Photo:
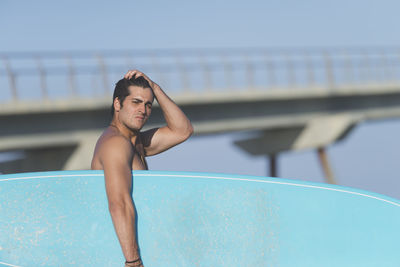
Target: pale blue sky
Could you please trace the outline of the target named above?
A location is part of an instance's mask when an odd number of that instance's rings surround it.
[[[111,49],[182,48],[200,47],[294,47],[359,46],[400,45],[400,35],[397,29],[400,24],[400,2],[393,0],[369,1],[347,1],[343,0],[329,1],[306,0],[254,1],[78,1],[16,1],[0,0],[0,51],[63,50],[86,49],[90,50]],[[336,177],[340,184],[369,190],[400,198],[400,182],[398,162],[400,155],[397,138],[400,134],[400,120],[383,122],[365,123],[355,129],[348,139],[330,147],[328,151]],[[240,134],[223,135],[194,138],[164,154],[150,159],[150,168],[160,170],[180,170],[237,173],[256,175],[265,175],[267,170],[266,158],[249,156],[232,145],[232,140],[239,138]],[[311,151],[291,153],[284,153],[279,159],[280,177],[322,182],[322,176],[315,153]]]
[[[0,12],[1,50],[83,49],[120,48],[146,48],[240,46],[326,46],[349,45],[396,45],[400,43],[400,35],[395,31],[399,22],[398,9],[400,5],[396,0],[366,1],[359,0],[353,1],[284,0],[278,1],[212,1],[208,0],[202,1],[80,1],[22,1],[0,0]]]

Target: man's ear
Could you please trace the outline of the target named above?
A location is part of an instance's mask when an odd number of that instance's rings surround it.
[[[120,101],[118,97],[117,96],[114,100],[113,104],[114,106],[114,110],[118,112],[121,108],[121,106]]]

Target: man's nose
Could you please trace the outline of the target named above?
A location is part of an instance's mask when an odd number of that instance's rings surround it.
[[[146,106],[144,105],[140,105],[140,107],[139,111],[143,114],[147,113],[146,112]]]

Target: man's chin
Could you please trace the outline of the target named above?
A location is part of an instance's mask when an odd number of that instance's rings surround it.
[[[140,125],[142,126],[133,126],[128,128],[133,132],[140,132],[140,131],[143,127],[145,125]]]
[[[129,124],[129,129],[133,132],[137,132],[141,131],[141,130],[144,126],[146,122],[146,121],[141,122],[135,121],[134,120],[130,126]]]

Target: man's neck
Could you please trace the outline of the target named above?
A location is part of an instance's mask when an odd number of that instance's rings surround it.
[[[109,126],[114,128],[118,130],[121,134],[130,140],[134,144],[136,140],[139,133],[138,131],[133,131],[120,123],[117,122],[119,121],[113,120],[112,120]]]

